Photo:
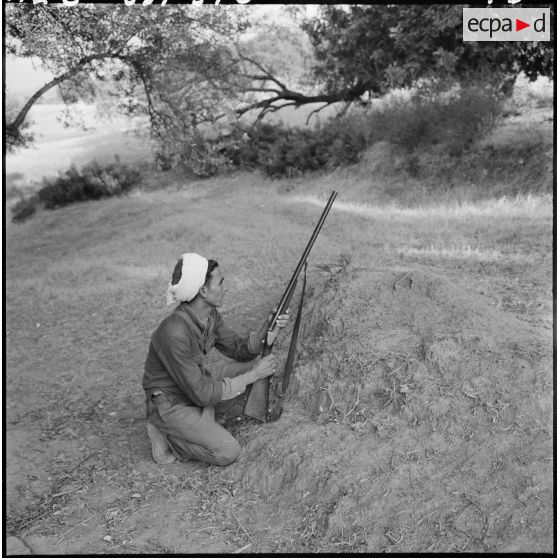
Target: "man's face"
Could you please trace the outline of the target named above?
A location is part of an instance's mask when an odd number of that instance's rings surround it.
[[[205,300],[209,305],[217,307],[222,306],[225,292],[224,285],[224,276],[220,267],[218,265],[211,274],[209,282],[205,286],[206,295]]]

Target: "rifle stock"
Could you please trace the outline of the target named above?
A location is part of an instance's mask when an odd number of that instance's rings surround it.
[[[335,199],[339,193],[333,190],[321,215],[292,276],[284,292],[276,311],[273,316],[268,329],[268,334],[273,333],[278,316],[282,314],[288,307],[295,290],[298,277],[305,263]],[[254,418],[263,422],[267,421],[269,402],[269,389],[270,379],[267,377],[254,383],[250,386],[248,396],[243,411],[244,415]],[[271,353],[273,348],[273,341],[269,344],[267,338],[266,339],[262,353],[262,358]]]
[[[269,377],[257,381],[250,386],[250,391],[243,410],[243,414],[252,418],[254,418],[262,422],[266,422],[269,403],[269,386],[270,382]]]
[[[250,386],[248,395],[243,412],[246,416],[254,418],[262,422],[266,422],[269,403],[269,392],[270,378],[268,377],[257,381]],[[273,343],[268,343],[266,338],[262,352],[262,357],[268,356],[272,351],[273,347]],[[289,295],[283,306],[285,310],[289,307],[296,285],[296,281]]]

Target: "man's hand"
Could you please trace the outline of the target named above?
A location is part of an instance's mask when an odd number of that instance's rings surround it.
[[[276,369],[275,356],[272,354],[268,355],[268,356],[261,358],[253,368],[247,374],[253,379],[251,383],[270,376],[275,373]]]
[[[290,309],[287,309],[285,314],[283,314],[279,315],[276,321],[276,327],[281,328],[279,329],[286,327],[288,324],[290,319],[289,310]],[[272,311],[271,316],[270,314],[269,322],[271,322],[273,315],[277,310],[275,307]]]
[[[289,309],[287,309],[285,313],[278,316],[276,322],[276,327],[281,329],[287,326],[289,322],[290,318]],[[274,315],[277,311],[277,307],[274,307],[268,317],[265,326],[266,332],[271,323]]]
[[[276,306],[269,315],[264,323],[258,333],[258,338],[263,341],[266,339],[266,335],[268,331],[274,315],[277,310]],[[275,334],[272,339],[274,339],[278,329],[282,329],[288,325],[290,319],[289,310],[287,309],[285,313],[278,316],[276,321],[276,325],[274,330]]]

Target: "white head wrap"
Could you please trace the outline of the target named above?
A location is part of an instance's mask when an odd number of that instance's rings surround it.
[[[172,278],[169,282],[167,293],[167,305],[177,302],[188,302],[194,298],[198,293],[199,289],[204,285],[208,267],[208,260],[205,258],[195,253],[185,253],[181,255],[182,261],[182,274],[178,283],[172,286]]]

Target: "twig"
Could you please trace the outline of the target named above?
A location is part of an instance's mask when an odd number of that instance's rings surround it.
[[[427,518],[434,514],[437,510],[437,508],[431,512],[418,521],[417,524],[418,525],[422,524],[423,521]]]
[[[250,541],[253,542],[253,541],[250,535],[244,527],[240,522],[232,510],[231,509],[231,514],[234,518],[238,524],[244,532]]]
[[[250,543],[232,552],[233,553],[240,553],[252,546],[252,543]]]
[[[58,493],[52,495],[51,498],[54,498],[69,494],[70,494],[80,489],[82,487],[78,486],[69,490]]]
[[[337,406],[331,394],[330,390],[331,384],[330,386],[329,382],[326,388],[320,388],[326,390],[327,393],[330,399],[330,411],[332,407],[335,411],[341,414],[341,412]]]
[[[329,103],[326,103],[325,105],[314,110],[310,112],[306,120],[306,122],[307,126],[309,122],[311,117],[315,114],[316,114],[322,110],[326,107],[329,106]]]
[[[75,529],[88,521],[94,517],[95,517],[96,513],[79,523],[61,535],[60,539],[57,542],[54,546],[55,547],[61,542],[64,537]]]
[[[361,386],[357,387],[357,391],[356,400],[354,405],[351,410],[344,414],[343,421],[344,422],[347,417],[348,416],[355,410],[360,402],[359,399],[360,393],[360,387]]]
[[[399,540],[396,540],[394,536],[392,535],[390,531],[386,531],[385,534],[392,544],[395,545],[399,544],[403,539],[403,535],[401,533]]]

